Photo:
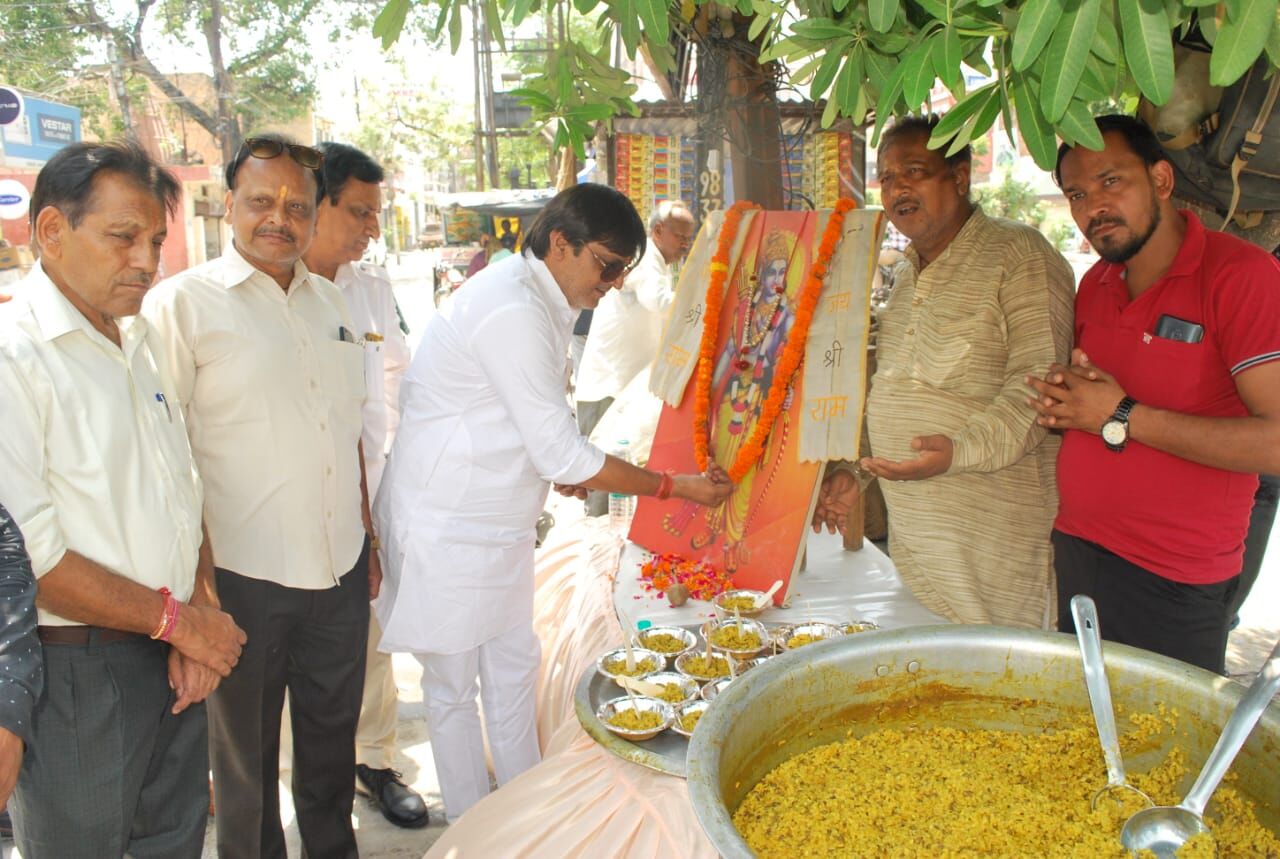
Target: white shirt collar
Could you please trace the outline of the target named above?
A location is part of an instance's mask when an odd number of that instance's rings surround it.
[[[115,346],[103,334],[96,329],[84,315],[62,292],[44,270],[41,261],[37,261],[24,280],[23,296],[39,329],[41,337],[47,342],[76,331],[81,331],[87,336]],[[128,357],[146,333],[146,322],[140,315],[116,319],[121,338],[122,350]]]
[[[222,255],[224,262],[222,269],[223,286],[229,289],[248,282],[256,275],[266,277],[275,283],[274,279],[251,264],[239,252],[234,242],[227,246]],[[291,293],[304,284],[309,286],[311,273],[300,259],[294,262],[292,279],[288,291]]]
[[[570,306],[565,294],[544,262],[535,257],[531,251],[526,250],[523,254],[523,258],[531,273],[533,282],[543,300],[554,313],[569,318],[576,318],[579,311]]]

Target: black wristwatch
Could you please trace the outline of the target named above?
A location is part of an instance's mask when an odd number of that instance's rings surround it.
[[[1129,416],[1132,410],[1137,403],[1132,397],[1126,396],[1120,402],[1112,416],[1102,425],[1100,436],[1109,450],[1116,452],[1123,452],[1129,437]]]

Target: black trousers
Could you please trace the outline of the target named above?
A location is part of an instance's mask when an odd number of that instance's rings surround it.
[[[224,859],[274,859],[287,856],[279,809],[279,743],[284,694],[288,691],[294,744],[292,792],[305,857],[344,859],[359,856],[351,821],[354,793],[354,740],[362,695],[369,619],[367,542],[356,565],[336,586],[322,591],[291,588],[217,569],[217,588],[223,607],[245,631],[248,638],[238,665],[209,700],[210,755],[214,773],[218,855]]]
[[[1234,623],[1240,608],[1247,598],[1258,577],[1276,516],[1278,501],[1280,497],[1280,476],[1260,475],[1246,539],[1239,585],[1229,607],[1229,615]]]
[[[1142,648],[1199,666],[1222,675],[1225,669],[1225,652],[1231,617],[1229,607],[1240,577],[1205,586],[1175,582],[1148,571],[1091,542],[1054,530],[1052,534],[1059,610],[1058,627],[1062,632],[1075,633],[1070,607],[1070,597],[1081,593],[1090,596],[1097,605],[1100,629],[1104,639]]]

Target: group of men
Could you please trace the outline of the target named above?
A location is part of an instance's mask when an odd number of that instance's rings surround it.
[[[211,765],[220,857],[284,856],[277,783],[286,697],[291,731],[294,807],[306,855],[357,856],[351,817],[356,780],[391,821],[406,827],[426,824],[427,808],[392,768],[397,699],[386,649],[418,654],[447,816],[453,820],[489,789],[475,701],[479,678],[500,783],[538,760],[532,700],[538,652],[531,621],[533,527],[551,483],[574,495],[595,488],[719,503],[733,489],[724,474],[660,475],[606,456],[578,434],[563,384],[571,318],[618,285],[644,247],[643,226],[626,197],[598,185],[561,193],[528,231],[524,253],[493,264],[432,326],[412,369],[386,271],[357,262],[378,230],[382,168],[356,148],[332,143],[310,148],[278,135],[246,138],[226,167],[226,217],[234,239],[220,257],[152,286],[180,185],[135,142],[76,144],[61,150],[37,176],[30,214],[38,262],[0,314],[0,387],[7,405],[0,455],[0,585],[7,708],[0,706],[0,805],[11,796],[16,841],[24,857],[199,856],[205,835]],[[385,558],[388,592],[372,620],[368,603],[380,593]],[[377,526],[369,508],[381,496]]]
[[[1082,593],[1096,600],[1103,636],[1223,672],[1228,631],[1241,602],[1241,570],[1259,563],[1257,545],[1246,562],[1245,545],[1259,477],[1280,469],[1280,263],[1244,240],[1206,230],[1193,213],[1175,208],[1173,171],[1151,129],[1130,116],[1098,117],[1104,149],[1062,145],[1055,173],[1077,225],[1101,257],[1073,295],[1072,273],[1058,253],[1032,228],[987,217],[970,200],[969,147],[948,156],[928,145],[938,118],[908,118],[882,137],[877,169],[890,222],[911,241],[880,325],[867,421],[873,455],[859,465],[880,479],[889,510],[889,554],[914,595],[934,611],[955,621],[1041,627],[1073,631],[1070,597]],[[813,527],[838,528],[856,497],[856,479],[849,469],[832,469],[824,480]]]
[[[484,735],[501,785],[539,760],[534,711],[539,644],[532,626],[534,526],[550,488],[583,498],[592,489],[722,504],[734,488],[718,466],[701,475],[658,474],[603,453],[584,438],[590,422],[652,356],[672,289],[670,267],[691,245],[694,218],[680,205],[659,206],[647,229],[625,195],[599,184],[561,192],[525,231],[522,251],[492,262],[433,318],[411,363],[386,271],[358,262],[379,227],[381,167],[356,149],[266,135],[247,139],[225,168],[231,243],[220,257],[151,286],[180,186],[135,143],[76,144],[61,151],[38,176],[30,211],[39,262],[0,313],[0,392],[7,405],[0,449],[0,589],[6,694],[0,702],[0,802],[11,793],[17,841],[24,857],[200,855],[212,765],[220,856],[283,856],[277,784],[284,702],[289,699],[295,810],[308,855],[357,856],[351,813],[356,780],[395,824],[425,825],[427,809],[393,769],[396,696],[387,651],[414,653],[422,665],[427,718],[448,821],[489,792]],[[1130,117],[1100,117],[1104,149],[1062,146],[1056,174],[1078,225],[1102,257],[1075,293],[1067,264],[1034,229],[987,217],[970,200],[970,154],[927,147],[937,119],[906,118],[884,135],[878,170],[888,219],[911,241],[881,324],[867,419],[873,454],[861,466],[882,480],[890,512],[890,554],[915,596],[952,620],[1048,627],[1070,630],[1069,597],[1082,592],[1097,600],[1104,635],[1221,672],[1258,473],[1280,473],[1280,265],[1261,250],[1207,229],[1172,204],[1173,174],[1150,130]],[[585,416],[569,408],[566,364],[575,317],[604,303],[578,392]],[[838,526],[856,494],[853,475],[832,469],[821,490],[814,525]]]
[[[227,216],[234,239],[221,257],[150,288],[180,186],[134,143],[78,144],[60,151],[39,174],[30,207],[38,261],[0,323],[0,379],[9,407],[0,452],[0,497],[19,530],[36,579],[37,634],[44,665],[44,690],[35,703],[12,804],[16,839],[23,856],[199,856],[204,839],[211,758],[221,856],[283,855],[277,781],[284,694],[291,699],[295,804],[304,846],[313,855],[356,856],[350,818],[356,775],[388,817],[404,826],[427,823],[426,805],[391,770],[396,695],[383,654],[368,661],[370,598],[381,576],[370,542],[366,485],[376,486],[395,421],[396,381],[408,360],[388,279],[357,261],[379,228],[381,168],[361,152],[335,143],[314,150],[271,135],[248,139],[226,168]],[[363,727],[360,760],[355,749],[357,719]]]

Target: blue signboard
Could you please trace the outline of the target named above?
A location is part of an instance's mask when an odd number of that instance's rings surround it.
[[[70,144],[81,140],[81,111],[77,108],[24,95],[23,114],[16,123],[0,126],[0,144],[5,160],[20,161],[44,164],[60,149]]]

